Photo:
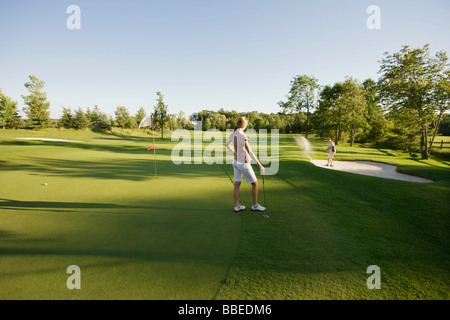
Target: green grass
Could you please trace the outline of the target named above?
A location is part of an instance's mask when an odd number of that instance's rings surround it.
[[[299,149],[292,135],[280,135],[280,170],[276,176],[268,176],[265,183],[268,219],[248,210],[238,214],[232,213],[232,170],[230,165],[174,165],[169,158],[175,141],[157,139],[158,179],[154,177],[153,152],[144,149],[152,143],[150,135],[126,132],[102,133],[51,130],[41,131],[0,131],[0,249],[0,299],[448,299],[450,291],[449,212],[450,180],[448,160],[436,157],[426,161],[395,150],[379,149],[369,145],[337,145],[336,160],[374,160],[398,165],[399,171],[433,179],[430,185],[364,176],[314,167]],[[81,267],[82,290],[68,290],[66,268],[74,264]],[[381,270],[381,290],[368,290],[366,268],[377,264]],[[47,137],[85,141],[78,143],[16,140],[17,137]],[[326,158],[325,143],[312,137],[313,158]],[[250,187],[244,183],[241,197],[244,205],[250,205]]]
[[[158,142],[158,167],[161,177],[156,179],[154,175],[153,153],[146,150],[150,140],[132,139],[125,140],[90,132],[72,133],[61,135],[57,131],[37,132],[20,132],[12,131],[3,133],[1,142],[2,158],[0,197],[1,222],[0,229],[0,298],[89,299],[119,298],[124,299],[208,299],[214,295],[228,269],[239,239],[241,217],[230,214],[227,197],[230,181],[224,173],[208,166],[202,168],[174,166],[170,161],[170,149],[175,144],[168,141]],[[72,264],[80,266],[82,274],[82,290],[72,292],[66,288],[66,268]],[[18,140],[14,136],[31,136],[82,139],[83,143],[28,141]]]
[[[217,298],[280,299],[449,299],[449,215],[449,173],[448,166],[438,161],[431,161],[429,165],[393,151],[379,150],[362,146],[338,146],[337,160],[373,160],[396,164],[405,172],[421,172],[422,176],[437,179],[433,184],[419,184],[333,171],[318,168],[307,162],[305,156],[298,152],[290,136],[283,136],[281,149],[282,159],[278,176],[267,179],[268,208],[278,208],[269,212],[270,220],[255,220],[249,215],[244,217],[244,233],[239,253]],[[372,264],[380,266],[382,275],[382,289],[373,291],[365,286],[367,267]],[[319,140],[313,139],[313,158],[326,158],[324,147]]]

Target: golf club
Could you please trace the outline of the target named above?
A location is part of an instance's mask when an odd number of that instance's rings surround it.
[[[265,187],[265,178],[264,169],[262,172],[263,189],[264,205],[265,208],[266,206],[266,202]]]

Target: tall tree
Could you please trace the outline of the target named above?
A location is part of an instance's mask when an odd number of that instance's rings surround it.
[[[302,112],[301,111],[306,109],[306,127],[305,136],[307,139],[308,133],[310,119],[311,110],[316,107],[317,102],[318,98],[319,88],[318,79],[312,76],[304,75],[299,75],[293,79],[290,84],[291,88],[289,93],[287,102],[279,102],[279,105],[286,111]]]
[[[31,126],[34,128],[44,128],[49,126],[51,122],[50,117],[50,113],[49,108],[50,104],[47,100],[46,93],[42,91],[46,82],[39,80],[35,75],[29,76],[30,81],[25,84],[25,88],[26,87],[30,94],[26,96],[24,95],[20,96],[24,99],[24,103],[28,106],[24,110],[28,118],[31,122]]]
[[[343,84],[340,82],[336,82],[333,86],[327,85],[324,87],[320,93],[319,107],[314,114],[314,123],[316,128],[322,137],[329,136],[334,136],[334,141],[337,143],[341,142],[343,133],[345,129],[345,119],[346,117],[345,110],[342,103],[340,103],[343,93]]]
[[[63,113],[61,118],[59,121],[59,126],[66,128],[73,128],[73,115],[71,110],[72,109],[63,107]]]
[[[123,130],[129,121],[130,116],[128,110],[123,106],[118,106],[115,111],[116,121],[119,127],[121,127]]]
[[[369,129],[364,138],[366,142],[368,141],[377,144],[381,143],[384,140],[385,132],[388,126],[388,122],[384,116],[384,112],[381,106],[380,101],[380,97],[378,88],[378,84],[374,80],[369,78],[365,80],[362,84],[364,89],[364,93],[365,99],[367,106],[367,120],[369,127]]]
[[[80,107],[75,112],[74,116],[73,117],[73,128],[78,129],[84,129],[88,127],[90,122],[87,116]]]
[[[100,112],[98,116],[98,120],[94,127],[94,129],[106,130],[110,130],[112,126],[111,120],[106,113]]]
[[[345,125],[347,129],[350,133],[350,147],[354,144],[356,135],[359,131],[368,128],[367,119],[367,104],[365,100],[365,93],[362,85],[355,79],[351,77],[347,77],[345,81],[342,86],[342,95],[338,103],[340,103],[345,115],[344,120]]]
[[[184,112],[180,110],[177,116],[177,128],[181,128],[186,129],[188,128],[189,122]]]
[[[382,77],[379,79],[381,100],[383,104],[389,112],[391,116],[401,124],[403,119],[410,119],[409,123],[414,123],[420,135],[420,150],[422,159],[429,159],[428,140],[428,132],[430,125],[436,118],[439,111],[438,100],[440,79],[445,79],[445,73],[448,80],[448,73],[447,54],[444,52],[438,52],[435,56],[431,56],[428,43],[424,47],[413,49],[408,46],[403,46],[399,52],[393,54],[385,53],[384,57],[381,62],[380,72]]]
[[[3,94],[3,93],[0,88],[0,119],[3,129],[5,129],[7,125],[11,124],[12,120],[16,117],[18,117],[17,112],[17,102],[12,100],[11,98]]]
[[[89,108],[87,109],[86,114],[90,123],[90,126],[94,128],[98,128],[98,123],[100,119],[100,116],[101,112],[98,106],[96,104],[91,112],[90,112]]]
[[[168,106],[165,104],[163,99],[164,97],[160,91],[158,91],[157,94],[158,98],[157,99],[157,103],[154,107],[154,111],[153,115],[154,119],[153,118],[154,122],[161,131],[161,138],[164,138],[164,128],[170,119],[169,115],[168,114]]]
[[[130,115],[127,120],[127,121],[125,125],[126,128],[133,129],[138,127],[139,123],[138,124],[135,117]]]

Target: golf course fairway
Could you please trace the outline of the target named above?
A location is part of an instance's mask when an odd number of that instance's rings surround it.
[[[0,136],[0,299],[448,299],[450,294],[449,208],[450,188],[449,162],[438,158],[422,161],[401,152],[376,148],[368,145],[338,146],[337,160],[373,160],[397,165],[400,172],[417,175],[435,181],[427,184],[393,180],[322,169],[311,164],[296,143],[293,135],[280,135],[280,164],[278,173],[265,179],[267,217],[251,211],[251,187],[243,182],[240,201],[248,208],[240,213],[233,213],[233,171],[230,164],[173,164],[170,152],[177,142],[156,138],[157,179],[155,176],[153,152],[146,149],[152,143],[151,136],[124,135],[68,130],[47,130],[41,131],[3,130]],[[72,291],[67,286],[67,267],[77,265],[81,271],[81,289]],[[377,265],[381,271],[381,289],[367,289],[367,267]],[[322,141],[312,137],[312,158],[326,157]],[[76,140],[76,142],[17,139],[26,137]],[[260,203],[264,205],[260,182]]]

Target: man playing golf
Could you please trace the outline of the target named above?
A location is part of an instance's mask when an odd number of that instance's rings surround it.
[[[263,211],[267,210],[257,202],[258,197],[258,182],[255,174],[250,162],[250,157],[255,161],[264,175],[264,168],[252,151],[248,142],[249,138],[244,133],[244,131],[247,126],[248,122],[245,117],[240,117],[237,121],[234,131],[230,136],[226,144],[227,149],[234,153],[234,158],[233,163],[235,184],[234,182],[234,198],[235,204],[234,211],[237,212],[245,209],[245,207],[239,203],[239,191],[243,175],[247,182],[252,184],[252,201],[253,199],[252,211]],[[233,143],[234,150],[230,147]]]
[[[328,153],[327,162],[326,166],[330,166],[333,167],[333,163],[332,160],[336,152],[335,145],[335,143],[330,139],[332,138],[328,138],[328,146],[326,150]]]

